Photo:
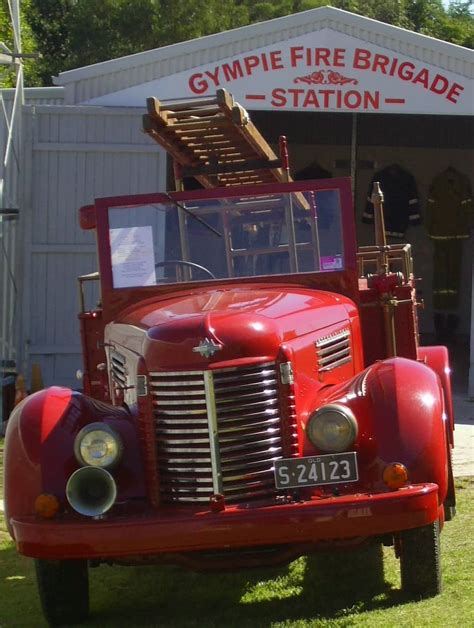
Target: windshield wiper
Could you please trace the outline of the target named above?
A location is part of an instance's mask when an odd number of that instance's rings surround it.
[[[167,193],[163,193],[173,204],[200,223],[211,231],[218,236],[222,238],[222,234],[217,230],[205,221],[191,211],[182,204],[177,201],[173,198]]]

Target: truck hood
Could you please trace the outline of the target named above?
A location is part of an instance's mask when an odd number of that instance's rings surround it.
[[[298,288],[271,287],[267,288],[234,288],[227,289],[214,289],[196,294],[181,295],[128,308],[118,320],[107,327],[107,341],[115,345],[134,345],[137,352],[144,356],[149,368],[172,369],[217,367],[236,360],[254,358],[275,359],[281,345],[298,337],[350,319],[355,311],[354,303],[344,296],[328,292]],[[208,356],[204,348],[206,344],[211,346]]]

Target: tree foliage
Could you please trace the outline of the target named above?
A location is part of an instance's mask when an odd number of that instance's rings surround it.
[[[474,18],[469,0],[454,0],[447,11],[440,0],[326,0],[99,0],[22,0],[22,21],[24,49],[29,52],[35,50],[42,54],[40,59],[26,64],[25,70],[28,85],[50,85],[53,76],[63,71],[200,37],[214,33],[323,6],[328,5],[470,48],[474,48]],[[0,0],[0,40],[12,46],[12,40],[7,0]],[[0,76],[0,80],[4,86],[13,80],[5,71]]]
[[[9,4],[9,0],[0,0],[0,42],[4,43],[13,52],[15,48],[14,43],[12,23]],[[25,8],[29,6],[29,0],[24,0],[22,6],[23,10],[21,14],[21,35],[22,51],[27,53],[36,52],[36,40],[26,16]],[[24,61],[24,69],[28,84],[35,85],[42,85],[37,66],[37,61],[29,59]],[[0,87],[13,87],[15,84],[15,68],[4,65],[0,65]]]

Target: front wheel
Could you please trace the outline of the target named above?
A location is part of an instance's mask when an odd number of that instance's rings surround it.
[[[446,498],[443,505],[444,507],[444,511],[445,521],[451,521],[454,517],[456,513],[456,500],[454,478],[453,474],[452,459],[452,455],[451,448],[448,443],[448,489]]]
[[[402,591],[412,596],[424,598],[432,597],[441,593],[440,540],[439,522],[435,521],[434,523],[418,528],[403,531],[400,535],[400,558]]]
[[[36,559],[35,564],[38,589],[44,615],[49,624],[54,626],[63,625],[72,625],[86,619],[89,613],[88,563],[83,560],[48,560]]]

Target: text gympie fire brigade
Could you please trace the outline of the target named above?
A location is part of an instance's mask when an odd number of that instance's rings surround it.
[[[221,86],[243,78],[252,76],[255,72],[276,73],[291,69],[301,70],[305,68],[342,68],[368,72],[383,76],[391,77],[404,83],[411,83],[456,105],[464,90],[464,86],[451,80],[442,73],[434,73],[432,69],[418,65],[412,61],[375,53],[363,48],[356,48],[353,52],[342,48],[306,48],[302,46],[294,46],[286,50],[275,50],[245,56],[239,59],[228,61],[207,70],[193,73],[188,80],[189,89],[193,94],[202,95]],[[272,106],[282,107],[288,104],[304,108],[320,108],[379,109],[382,95],[376,90],[352,90],[345,92],[341,90],[307,90],[297,90],[278,85],[272,92]]]

